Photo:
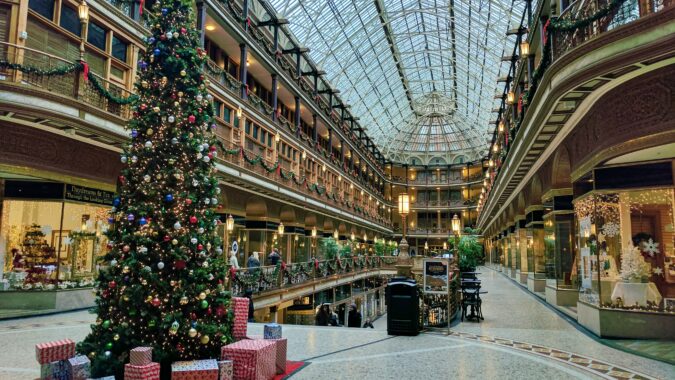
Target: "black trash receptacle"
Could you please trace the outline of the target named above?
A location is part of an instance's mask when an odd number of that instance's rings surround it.
[[[418,335],[419,331],[419,294],[416,281],[414,280],[402,277],[397,277],[390,280],[390,281],[385,289],[387,305],[387,331],[389,335]]]

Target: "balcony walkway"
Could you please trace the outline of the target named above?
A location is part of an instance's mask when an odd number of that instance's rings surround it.
[[[480,324],[469,322],[454,325],[450,337],[438,332],[425,333],[415,337],[389,337],[386,332],[386,320],[382,318],[375,323],[376,329],[367,329],[284,325],[283,335],[289,339],[289,359],[310,362],[292,379],[396,379],[443,378],[568,379],[655,378],[662,379],[675,378],[675,366],[627,353],[607,346],[585,334],[510,280],[492,270],[481,268],[484,287],[490,292],[483,297],[485,321]],[[34,379],[38,374],[38,367],[34,357],[35,343],[69,337],[78,341],[85,336],[95,316],[82,311],[41,317],[4,321],[0,322],[0,341],[4,347],[13,347],[0,356],[0,379]],[[249,334],[262,334],[263,324],[249,324]]]

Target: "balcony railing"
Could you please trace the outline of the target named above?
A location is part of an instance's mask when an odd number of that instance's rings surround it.
[[[280,263],[275,266],[268,266],[253,268],[230,269],[228,283],[233,295],[242,295],[248,290],[258,294],[330,278],[382,270],[395,270],[396,257],[388,256],[359,256],[353,257],[320,261],[316,260],[289,264]]]
[[[77,70],[61,75],[46,75],[40,72],[22,72],[18,69],[6,68],[0,68],[0,81],[8,82],[21,86],[31,87],[83,102],[97,109],[104,110],[121,118],[128,119],[131,115],[131,104],[118,104],[110,101],[98,91],[92,84],[85,80],[82,71]],[[73,66],[74,62],[36,50],[0,41],[0,59],[10,64],[17,64],[38,69],[42,71],[46,71],[65,68]],[[127,90],[124,86],[104,79],[96,74],[93,74],[105,90],[113,96],[120,98],[126,98],[133,95],[131,91]]]

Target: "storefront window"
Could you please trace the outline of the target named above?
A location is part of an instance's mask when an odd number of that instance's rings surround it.
[[[96,205],[65,202],[61,201],[5,199],[2,206],[2,216],[0,232],[0,251],[4,264],[6,284],[5,288],[27,290],[65,288],[80,286],[91,286],[98,269],[98,259],[105,251],[108,207]]]
[[[673,249],[675,238],[673,231],[673,188],[622,191],[607,193],[592,193],[575,201],[575,212],[578,220],[579,242],[581,249],[580,275],[582,280],[580,299],[604,307],[675,312],[675,308],[670,300],[675,297],[675,256]]]

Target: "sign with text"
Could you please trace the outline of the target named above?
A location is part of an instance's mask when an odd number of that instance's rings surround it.
[[[91,188],[67,184],[65,190],[65,194],[64,199],[73,201],[106,205],[113,205],[114,193],[102,190]]]
[[[424,292],[434,294],[448,294],[449,288],[449,259],[424,259],[423,265],[424,287]]]

